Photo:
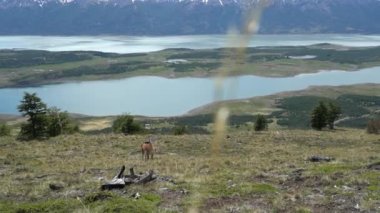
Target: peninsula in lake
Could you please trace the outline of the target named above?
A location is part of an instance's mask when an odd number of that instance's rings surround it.
[[[155,52],[122,54],[90,51],[76,51],[54,52],[35,50],[0,50],[0,87],[25,87],[76,81],[115,79],[144,75],[161,76],[169,78],[188,77],[208,77],[217,75],[221,70],[222,64],[224,69],[234,69],[229,75],[252,75],[270,77],[281,77],[292,76],[303,73],[311,73],[323,70],[342,70],[353,71],[364,68],[380,66],[380,47],[347,47],[328,44],[318,44],[309,46],[252,47],[246,49],[246,53],[238,65],[228,64],[228,60],[235,54],[235,48],[197,49],[175,48]]]

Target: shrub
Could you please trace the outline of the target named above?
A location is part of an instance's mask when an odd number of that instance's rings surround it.
[[[330,129],[334,129],[334,122],[338,119],[341,114],[341,109],[337,104],[330,102],[328,105],[327,118],[327,122],[329,126]]]
[[[79,127],[70,119],[68,113],[66,112],[62,112],[57,108],[53,107],[53,108],[48,109],[47,116],[48,123],[47,132],[50,137],[54,137],[59,135],[62,134],[71,134],[79,131]]]
[[[268,123],[267,125],[267,121],[266,119],[263,115],[259,114],[257,117],[257,118],[255,122],[254,127],[255,131],[262,131],[266,129],[267,129]]]
[[[183,135],[187,133],[187,127],[182,125],[178,126],[175,126],[174,129],[174,135]]]
[[[379,134],[380,130],[380,119],[373,119],[369,121],[367,125],[367,133],[372,134]]]
[[[328,125],[330,129],[334,129],[334,123],[338,118],[341,114],[341,108],[337,104],[330,102],[326,105],[323,101],[320,101],[318,106],[313,110],[311,117],[311,127],[317,130],[320,130]]]
[[[315,130],[320,130],[327,125],[327,118],[328,110],[324,103],[321,101],[317,107],[313,110],[311,117],[311,124],[312,128],[317,129]]]
[[[113,127],[112,125],[113,132],[118,133],[130,134],[134,134],[142,131],[142,128],[140,124],[136,122],[132,116],[128,115],[121,115],[123,116],[118,116],[114,122],[113,123]]]
[[[25,93],[24,97],[21,103],[18,107],[18,110],[23,113],[23,117],[28,117],[28,122],[21,125],[21,130],[19,134],[18,139],[22,140],[41,139],[50,137],[54,137],[64,133],[69,134],[79,131],[79,127],[71,120],[66,112],[61,112],[58,108],[54,107],[48,109],[45,103],[34,93],[33,94]]]
[[[4,124],[0,124],[0,137],[3,136],[9,136],[11,132],[11,129],[8,125]]]

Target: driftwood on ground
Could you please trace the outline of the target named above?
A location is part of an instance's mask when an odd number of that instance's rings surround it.
[[[317,156],[312,156],[308,158],[309,161],[314,162],[329,162],[335,160],[335,159],[331,157]]]
[[[134,171],[133,167],[129,169],[130,173],[129,175],[124,175],[125,168],[124,164],[120,170],[114,178],[110,181],[102,185],[101,188],[103,190],[119,189],[123,188],[127,185],[134,184],[144,184],[156,179],[157,177],[152,170],[144,174],[140,175],[136,175]]]
[[[376,170],[380,170],[380,162],[375,162],[377,163],[373,163],[367,166],[368,169]]]

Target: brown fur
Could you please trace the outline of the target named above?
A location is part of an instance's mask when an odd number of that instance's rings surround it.
[[[153,154],[154,150],[153,145],[151,142],[146,142],[142,144],[141,143],[142,159],[144,160],[148,160],[150,159],[148,158],[153,159]]]

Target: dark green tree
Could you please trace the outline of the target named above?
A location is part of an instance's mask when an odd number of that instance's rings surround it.
[[[341,108],[336,104],[331,102],[330,101],[328,105],[327,118],[327,123],[329,127],[329,129],[334,129],[334,123],[339,117],[341,113]]]
[[[0,137],[5,136],[9,136],[11,133],[11,129],[8,125],[4,124],[0,124]]]
[[[21,126],[21,130],[19,135],[19,139],[25,140],[46,138],[47,134],[47,129],[48,121],[46,117],[47,108],[45,103],[43,103],[41,99],[34,93],[31,94],[26,92],[22,100],[20,105],[18,107],[19,112],[21,112],[23,116],[28,118],[27,122]]]
[[[255,131],[262,131],[267,129],[268,125],[268,123],[264,115],[258,114],[254,126]]]
[[[118,133],[130,134],[134,134],[142,131],[142,128],[140,124],[136,122],[132,116],[128,115],[121,115],[123,116],[118,116],[114,122],[113,123],[113,127],[112,125],[113,132]]]
[[[317,130],[322,130],[327,124],[327,118],[328,110],[324,103],[321,101],[317,107],[313,110],[311,117],[311,127]]]

